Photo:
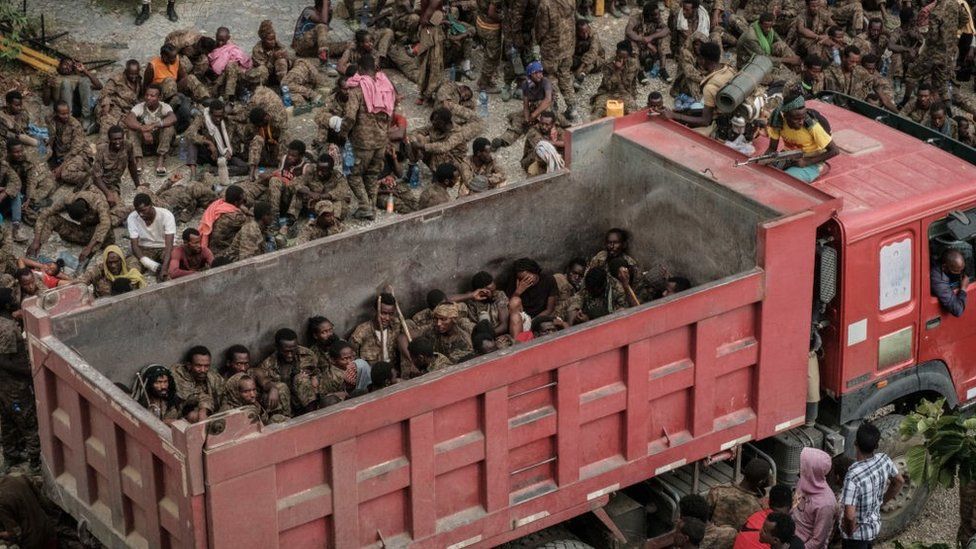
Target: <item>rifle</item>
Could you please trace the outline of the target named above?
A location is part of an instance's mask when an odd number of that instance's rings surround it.
[[[798,149],[796,150],[786,150],[747,158],[745,161],[737,161],[734,163],[734,167],[739,167],[752,164],[767,165],[784,160],[788,160],[802,156],[804,151]]]

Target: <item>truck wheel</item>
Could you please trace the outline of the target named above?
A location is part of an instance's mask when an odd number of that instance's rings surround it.
[[[537,549],[594,549],[592,546],[578,540],[572,540],[568,539],[566,540],[560,540],[552,541],[538,547]]]
[[[878,540],[886,540],[892,538],[907,528],[921,512],[930,495],[928,486],[909,478],[907,470],[907,450],[921,441],[918,439],[902,440],[899,434],[899,427],[905,415],[893,413],[877,419],[873,422],[882,435],[879,450],[888,455],[905,478],[905,485],[898,494],[881,509],[882,528]]]
[[[556,525],[532,533],[502,545],[500,549],[538,549],[545,548],[550,549],[563,548],[568,549],[577,547],[581,548],[590,547],[586,545],[578,546],[563,545],[555,546],[548,545],[552,543],[580,543],[577,537],[564,526],[560,525]]]

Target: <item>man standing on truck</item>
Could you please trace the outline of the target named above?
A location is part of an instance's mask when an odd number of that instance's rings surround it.
[[[819,177],[823,171],[826,161],[839,154],[839,150],[817,117],[806,109],[803,95],[792,90],[784,99],[783,105],[772,112],[766,131],[770,140],[769,145],[764,154],[777,153],[781,139],[786,150],[802,150],[804,154],[800,158],[790,159],[780,167],[788,174],[807,183],[811,183]]]
[[[843,549],[871,549],[881,529],[880,509],[900,491],[905,481],[890,458],[885,453],[876,453],[881,435],[877,427],[870,423],[865,422],[860,425],[855,436],[856,461],[849,469],[845,478],[840,498],[843,509],[840,525]]]
[[[938,298],[940,305],[948,312],[956,317],[961,317],[965,310],[967,294],[966,289],[969,283],[969,278],[965,271],[965,258],[960,250],[953,248],[948,248],[941,253],[938,264],[933,264],[930,272],[931,286],[931,293]]]

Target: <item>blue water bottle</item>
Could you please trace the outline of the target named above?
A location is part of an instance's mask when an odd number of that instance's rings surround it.
[[[282,100],[285,107],[292,107],[293,105],[292,97],[290,93],[289,87],[286,85],[281,85]]]
[[[343,150],[342,158],[343,162],[343,174],[348,177],[354,165],[355,159],[353,148],[350,141],[346,141]]]
[[[189,152],[190,142],[185,136],[180,136],[178,144],[178,155],[181,162],[185,164],[188,163],[190,154]]]
[[[479,116],[483,118],[487,118],[489,113],[489,99],[488,94],[485,90],[481,90],[479,94],[479,98],[478,111]]]
[[[414,189],[419,188],[420,184],[420,172],[418,164],[410,164],[408,167],[408,183],[410,187]]]

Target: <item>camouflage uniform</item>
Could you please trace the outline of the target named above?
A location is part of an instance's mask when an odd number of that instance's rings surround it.
[[[60,183],[59,189],[69,189],[75,191],[91,187],[94,159],[91,149],[87,146],[82,152],[67,159],[61,164]]]
[[[489,188],[496,188],[505,184],[507,179],[505,172],[498,162],[493,158],[488,162],[482,163],[475,157],[473,156],[468,158],[468,162],[471,168],[473,179],[483,178]]]
[[[497,70],[503,56],[503,35],[501,22],[502,18],[503,2],[496,0],[478,0],[478,12],[476,21],[477,35],[484,47],[484,55],[481,73],[477,84],[479,89],[487,89],[492,87]],[[494,9],[495,19],[490,18],[488,13],[492,5]]]
[[[433,311],[429,308],[425,308],[414,314],[408,321],[408,325],[412,334],[423,330],[432,329],[434,325]],[[456,302],[453,304],[457,307],[460,321],[465,323],[465,327],[473,329],[473,323],[477,317],[471,310],[466,302]]]
[[[453,365],[456,362],[452,362],[448,357],[441,353],[435,351],[433,358],[430,363],[427,369],[427,372],[431,372],[443,369]]]
[[[445,356],[454,364],[460,363],[470,357],[474,352],[470,332],[462,327],[459,319],[455,319],[455,325],[452,331],[447,334],[442,334],[435,329],[434,326],[430,326],[420,331],[415,337],[428,337],[433,343],[435,353],[439,353]]]
[[[98,106],[96,113],[100,128],[100,137],[102,141],[106,140],[109,127],[116,125],[122,126],[122,120],[125,116],[136,104],[140,102],[144,92],[141,77],[134,87],[126,81],[124,70],[115,74],[108,79],[100,93]]]
[[[207,372],[206,380],[202,383],[195,380],[192,375],[187,364],[181,363],[171,368],[175,382],[177,395],[184,404],[184,409],[188,408],[203,409],[207,410],[208,414],[212,414],[218,410],[223,398],[225,380],[212,369]]]
[[[106,277],[102,262],[99,262],[91,266],[85,271],[81,275],[77,280],[82,284],[91,286],[93,289],[94,297],[98,298],[112,296],[112,281]],[[141,264],[133,256],[125,258],[126,264],[130,268]]]
[[[250,218],[247,214],[238,209],[238,210],[220,215],[214,223],[211,234],[208,241],[208,246],[215,257],[223,256],[230,247],[239,231]]]
[[[415,197],[415,195],[402,193],[399,200],[395,205],[395,211],[398,213],[411,213],[450,202],[452,199],[447,189],[443,185],[431,183],[425,186],[419,197]]]
[[[762,509],[762,504],[757,496],[736,485],[721,485],[711,488],[707,496],[708,505],[713,509],[711,521],[715,526],[729,526],[735,528],[741,528],[752,514]]]
[[[627,308],[628,304],[623,292],[615,289],[614,284],[615,280],[608,280],[608,289],[599,295],[594,295],[584,289],[579,295],[579,309],[591,320],[602,317]]]
[[[195,216],[198,209],[203,210],[212,202],[217,199],[217,195],[213,190],[213,186],[202,181],[187,181],[178,183],[156,193],[158,199],[157,206],[170,210],[174,215],[179,223],[187,223]]]
[[[864,12],[861,0],[841,0],[831,9],[833,22],[842,28],[852,30],[855,34],[860,32],[863,28]]]
[[[0,224],[0,273],[14,274],[17,269],[17,261],[18,255],[17,251],[14,247],[11,228],[9,224]],[[4,173],[2,164],[0,164],[0,186],[3,186]]]
[[[40,203],[50,195],[53,190],[53,179],[48,175],[42,176],[39,167],[26,156],[23,161],[14,163],[8,160],[3,162],[5,171],[9,170],[15,174],[15,178],[19,183],[19,190],[30,203],[31,208],[35,210],[40,208]],[[30,212],[32,220],[37,215],[25,209],[24,215],[26,220]]]
[[[266,250],[265,245],[266,235],[264,230],[260,226],[256,220],[250,217],[237,233],[231,242],[224,255],[226,257],[232,261],[239,261],[263,254]]]
[[[260,85],[254,92],[251,102],[251,108],[262,107],[270,116],[271,121],[267,129],[269,136],[257,131],[249,140],[248,155],[248,162],[249,166],[272,165],[282,157],[281,145],[287,142],[285,136],[288,129],[288,114],[281,100],[275,92],[269,88]]]
[[[502,22],[502,30],[505,43],[514,46],[519,53],[523,65],[527,65],[532,59],[531,51],[533,43],[533,32],[535,24],[537,0],[507,0],[504,18]],[[502,63],[504,80],[506,85],[510,85],[516,78],[515,70],[508,57],[508,52],[505,52],[506,61]]]
[[[340,220],[344,218],[350,207],[352,193],[346,179],[339,170],[333,169],[328,179],[324,181],[320,179],[317,170],[311,168],[306,174],[296,177],[293,184],[296,194],[308,197],[304,204],[297,200],[292,200],[291,207],[287,213],[297,217],[303,207],[310,210],[312,205],[319,200],[328,200],[332,202],[335,208],[335,217]]]
[[[425,24],[418,31],[418,43],[415,48],[418,64],[418,89],[420,98],[432,99],[443,78],[444,66],[444,52],[445,32],[441,25]]]
[[[265,49],[261,41],[258,41],[252,50],[251,58],[253,63],[253,68],[246,72],[245,77],[248,81],[258,85],[267,86],[279,85],[287,74],[295,60],[294,54],[288,50],[279,42],[270,50]],[[273,58],[276,53],[284,50],[285,54],[282,58]]]
[[[70,117],[67,123],[60,122],[55,116],[51,115],[46,120],[50,134],[49,146],[51,151],[51,158],[59,165],[71,158],[84,152],[87,147],[85,132],[80,122],[75,117]]]
[[[860,65],[856,65],[850,72],[844,72],[841,66],[832,65],[824,71],[823,77],[825,90],[835,91],[840,92],[855,98],[863,100],[869,94],[876,91],[875,86],[876,82],[870,73]]]
[[[927,120],[929,112],[927,108],[922,108],[918,106],[917,101],[911,101],[903,107],[899,113],[903,117],[909,118],[917,123],[922,124]]]
[[[370,320],[357,326],[349,337],[349,342],[353,347],[358,357],[363,359],[372,364],[385,360],[396,363],[397,340],[403,328],[398,322],[394,322],[386,331],[385,347],[377,334],[374,321]]]
[[[613,60],[605,62],[601,83],[596,93],[591,100],[593,117],[600,118],[606,116],[606,105],[608,100],[615,99],[624,102],[624,111],[626,115],[639,109],[636,99],[637,76],[640,71],[640,67],[637,59],[629,58],[622,69],[618,69]]]
[[[601,67],[606,58],[606,54],[601,41],[598,37],[591,35],[589,39],[583,40],[577,36],[574,49],[573,61],[571,69],[576,77],[584,76],[592,73]]]
[[[375,205],[378,186],[378,177],[383,167],[385,150],[389,141],[388,133],[390,117],[384,112],[371,113],[367,111],[361,87],[350,88],[341,128],[342,135],[350,140],[355,152],[355,161],[348,179],[349,185],[357,200],[357,208],[372,211]]]
[[[343,226],[338,221],[327,229],[322,229],[313,221],[308,221],[300,230],[296,239],[296,244],[303,244],[317,239],[335,235],[343,231]]]
[[[526,135],[523,149],[523,153],[520,163],[529,175],[537,175],[546,171],[545,162],[536,155],[535,149],[539,142],[543,140],[549,140],[555,147],[555,141],[563,141],[565,138],[561,129],[556,128],[553,130],[558,137],[554,139],[551,135],[543,135],[536,125],[529,129]],[[564,147],[556,146],[557,151],[560,155],[564,155]]]
[[[931,80],[933,91],[943,97],[948,97],[948,86],[954,70],[958,53],[958,32],[968,23],[966,11],[954,0],[938,0],[929,13],[928,27],[924,37],[924,46],[907,70],[905,77],[907,82],[917,83],[922,77]]]
[[[262,404],[259,399],[255,404],[247,404],[242,401],[240,397],[240,380],[246,373],[237,373],[228,378],[225,383],[225,392],[223,401],[218,412],[225,412],[239,408],[243,408],[253,410],[261,421],[262,425],[266,425],[274,423],[279,423],[289,420],[288,416],[278,413],[271,414]]]
[[[20,336],[21,330],[17,322],[7,317],[0,317],[0,441],[2,441],[4,462],[8,466],[26,460],[36,464],[40,458],[40,448],[30,362],[25,342]]]
[[[672,97],[676,97],[682,94],[685,94],[694,98],[702,98],[701,82],[705,77],[698,65],[696,57],[692,48],[682,48],[675,56],[676,71],[675,78],[670,88],[669,92]],[[701,33],[696,35],[701,37]]]
[[[292,395],[289,387],[291,380],[291,371],[281,372],[277,366],[277,361],[268,362],[275,355],[273,354],[257,366],[249,369],[247,373],[254,378],[262,397],[266,397],[264,387],[268,382],[278,391],[278,406],[267,411],[269,415],[280,415],[287,418],[292,417]]]
[[[669,37],[654,39],[653,44],[658,51],[652,53],[645,42],[631,40],[634,55],[645,70],[649,70],[655,62],[662,61],[671,54],[671,43]],[[647,37],[664,29],[667,25],[661,21],[660,14],[657,20],[645,21],[641,10],[636,10],[630,17],[627,25],[634,32],[643,37]]]
[[[281,84],[288,87],[294,105],[299,106],[312,101],[321,94],[315,90],[326,85],[327,81],[324,75],[318,69],[315,62],[305,59],[298,59],[282,80]]]
[[[565,320],[569,321],[575,317],[575,312],[580,310],[581,300],[580,294],[572,285],[564,273],[557,273],[553,275],[556,282],[559,294],[557,300],[557,305],[555,311],[556,316]]]
[[[0,109],[0,156],[5,155],[7,142],[13,140],[18,140],[18,135],[27,134],[30,118],[26,109],[16,115],[12,115],[4,109]]]
[[[750,25],[748,29],[738,39],[736,47],[737,66],[742,67],[751,60],[754,55],[770,55],[774,57],[791,57],[795,55],[791,48],[777,33],[770,46],[771,50],[770,54],[766,54],[759,42],[754,26]],[[795,74],[780,63],[774,63],[773,69],[763,82],[769,82],[776,79],[787,80]]]
[[[811,39],[800,34],[801,27],[806,29],[820,36],[825,35],[828,28],[835,24],[831,16],[829,7],[821,6],[812,15],[807,8],[803,13],[797,17],[787,37],[787,42],[796,45],[798,50],[804,54],[816,53],[817,49],[820,47],[819,38]]]
[[[502,291],[496,290],[493,295],[493,301],[480,301],[472,300],[467,302],[468,308],[467,318],[473,323],[477,323],[483,320],[488,320],[493,330],[497,329],[500,323],[500,319],[499,314],[508,315],[508,296]],[[509,334],[495,335],[496,345],[500,348],[505,348],[511,346],[514,342]],[[459,306],[459,313],[463,316],[464,312]]]
[[[302,413],[313,403],[317,401],[319,395],[320,381],[320,372],[315,354],[309,349],[299,345],[296,350],[296,363],[285,363],[280,360],[277,352],[273,352],[255,368],[261,370],[267,377],[275,382],[287,383],[292,415],[297,415]]]
[[[698,549],[725,549],[732,548],[738,533],[738,529],[728,526],[717,526],[711,522],[707,522],[705,530],[705,535]]]
[[[51,206],[43,210],[37,220],[37,230],[41,244],[48,240],[52,232],[56,232],[65,241],[84,246],[92,244],[93,249],[97,249],[113,241],[111,216],[107,201],[102,193],[96,190],[88,190],[66,194]],[[89,206],[88,212],[78,223],[66,219],[66,208],[77,199],[83,199]]]
[[[575,106],[575,93],[571,71],[575,41],[575,2],[571,0],[540,0],[537,8],[535,22],[535,35],[540,47],[541,59],[546,75],[554,77],[568,109]]]
[[[423,161],[433,172],[440,165],[444,163],[451,163],[459,170],[461,184],[466,185],[471,180],[472,172],[467,159],[468,142],[482,133],[484,126],[477,114],[462,108],[452,108],[453,120],[454,124],[451,129],[446,132],[442,132],[431,126],[419,129],[411,134],[409,141],[423,143]]]

